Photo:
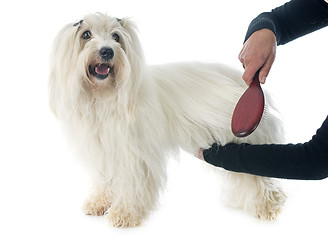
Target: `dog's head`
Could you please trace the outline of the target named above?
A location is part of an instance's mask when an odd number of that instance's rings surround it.
[[[131,84],[131,77],[140,67],[143,62],[143,56],[138,38],[136,34],[136,28],[133,22],[128,19],[119,19],[98,13],[88,15],[82,20],[67,25],[58,33],[55,43],[51,67],[50,84],[50,99],[51,105],[59,105],[55,101],[63,101],[60,99],[72,99],[80,98],[82,94],[92,97],[101,98],[112,97],[117,93],[119,88],[127,87],[123,85]],[[56,110],[52,107],[55,112]]]

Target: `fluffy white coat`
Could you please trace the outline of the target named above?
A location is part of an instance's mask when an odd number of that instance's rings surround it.
[[[281,123],[271,112],[272,105],[270,97],[266,94],[266,115],[255,132],[247,138],[238,139],[233,136],[230,127],[231,117],[235,104],[245,89],[245,85],[241,79],[241,73],[223,65],[198,63],[182,63],[153,66],[146,65],[134,23],[128,19],[118,19],[102,14],[92,14],[85,17],[81,22],[76,24],[70,23],[61,30],[56,39],[52,56],[49,89],[50,107],[64,125],[81,158],[90,170],[94,185],[93,191],[84,207],[86,214],[99,215],[106,213],[106,217],[117,227],[135,226],[141,223],[155,207],[160,191],[163,187],[166,179],[166,159],[171,154],[176,154],[180,148],[193,154],[200,148],[206,148],[215,142],[223,145],[229,142],[268,143],[283,141]],[[285,195],[272,179],[243,174],[229,173],[229,191],[226,195],[233,206],[240,207],[261,218],[268,219],[275,219],[285,200]],[[105,63],[109,66],[108,78],[100,80],[92,74],[90,69]],[[99,50],[105,46],[113,49],[114,57],[106,62],[99,57]],[[82,33],[90,32],[90,38],[84,40]]]

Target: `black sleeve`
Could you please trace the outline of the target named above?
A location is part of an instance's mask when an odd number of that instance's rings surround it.
[[[317,132],[310,141],[303,144],[271,145],[228,144],[224,146],[219,146],[215,144],[209,149],[203,151],[205,161],[213,165],[224,168],[231,171],[246,173],[268,177],[291,179],[312,180],[319,180],[328,177],[328,116],[322,126],[317,131]]]
[[[258,30],[265,28],[272,30],[276,36],[278,45],[282,45],[302,36],[324,27],[328,25],[328,3],[324,0],[292,0],[281,6],[276,8],[269,12],[262,13],[251,22],[247,31],[245,41],[251,36],[251,34]]]

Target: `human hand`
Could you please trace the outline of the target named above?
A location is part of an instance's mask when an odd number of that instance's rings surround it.
[[[252,34],[247,40],[244,44],[242,49],[238,57],[240,61],[245,69],[244,73],[242,77],[246,84],[250,85],[257,71],[261,68],[259,72],[259,79],[262,84],[264,84],[269,73],[276,56],[276,46],[277,46],[275,34],[271,30],[267,29],[260,29]]]

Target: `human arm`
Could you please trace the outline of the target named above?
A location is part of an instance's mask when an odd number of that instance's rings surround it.
[[[209,149],[203,151],[203,156],[205,161],[215,166],[223,168],[227,170],[269,177],[291,179],[314,180],[324,179],[324,178],[328,177],[328,115],[327,118],[310,141],[302,144],[288,144],[284,145],[274,144],[267,145],[233,144],[233,143],[222,146],[215,144]]]
[[[268,75],[275,58],[276,49],[276,45],[281,45],[289,42],[304,35],[319,29],[328,25],[328,3],[324,0],[293,0],[281,6],[276,8],[269,12],[262,13],[253,20],[250,24],[245,38],[244,45],[239,55],[239,59],[245,68],[243,79],[249,86],[255,74],[260,68],[259,77],[260,80],[263,84]]]

